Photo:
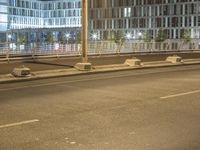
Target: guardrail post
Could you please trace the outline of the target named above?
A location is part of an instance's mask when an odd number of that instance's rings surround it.
[[[32,59],[35,59],[35,43],[33,43],[32,54]]]
[[[8,42],[6,54],[6,58],[9,64],[9,59],[10,47]]]

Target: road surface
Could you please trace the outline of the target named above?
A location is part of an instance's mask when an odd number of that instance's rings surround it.
[[[200,65],[193,66],[184,66],[165,68],[136,70],[97,74],[76,76],[27,82],[4,84],[0,84],[0,150],[200,150]]]

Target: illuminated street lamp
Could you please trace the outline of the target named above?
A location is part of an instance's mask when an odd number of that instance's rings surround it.
[[[67,40],[70,36],[70,34],[68,32],[66,35]]]
[[[96,52],[98,48],[97,45],[97,41],[98,37],[97,33],[93,33],[92,36],[93,41],[94,39],[94,47],[95,45],[94,49]]]
[[[12,37],[12,35],[10,33],[8,36],[9,41]]]
[[[67,42],[68,45],[68,41],[70,37],[70,34],[68,33],[66,34],[65,34]]]
[[[131,33],[127,33],[126,36],[126,37],[129,41],[131,38]]]
[[[142,37],[142,33],[140,32],[138,33],[139,39]]]
[[[95,32],[92,36],[93,41],[94,40],[97,40],[98,37],[96,33]]]

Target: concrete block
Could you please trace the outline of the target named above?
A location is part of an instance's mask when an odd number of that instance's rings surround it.
[[[23,67],[14,68],[12,72],[12,75],[16,77],[24,77],[30,75],[30,69],[26,67],[22,66]]]
[[[174,63],[182,63],[183,62],[182,58],[176,55],[172,56],[167,57],[166,61],[176,64]]]
[[[91,63],[77,63],[74,67],[79,70],[83,71],[87,71],[92,69],[92,67]]]
[[[140,66],[141,64],[141,60],[136,58],[131,58],[133,59],[126,59],[125,63],[123,64],[125,64],[132,67],[135,66]]]

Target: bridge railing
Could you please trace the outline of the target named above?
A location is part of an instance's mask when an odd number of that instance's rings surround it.
[[[112,41],[90,41],[88,47],[88,55],[104,55],[108,54],[141,53],[168,52],[177,51],[183,52],[186,51],[191,51],[200,50],[200,48],[199,41],[195,41],[191,43],[187,44],[182,42],[172,41],[168,42],[168,41],[160,43],[154,42],[141,42],[139,41],[135,42],[131,41],[127,41],[121,45],[118,45]],[[56,56],[63,55],[69,56],[71,55],[80,56],[81,54],[81,44],[73,43],[57,43],[59,42],[51,43],[18,43],[9,42],[5,43],[0,43],[0,58],[4,57],[8,58],[10,57],[25,56],[30,56],[35,57],[33,56],[48,55],[58,55]]]

